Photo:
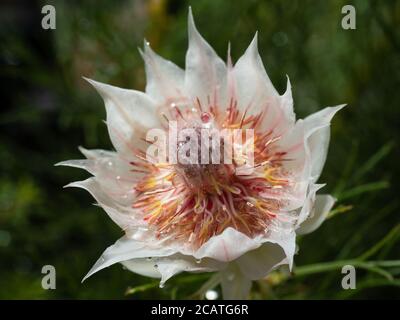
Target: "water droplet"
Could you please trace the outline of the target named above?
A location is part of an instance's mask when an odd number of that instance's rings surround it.
[[[108,166],[113,166],[113,162],[109,161],[108,164]]]
[[[176,106],[176,104],[174,103],[172,103],[170,104],[171,108],[175,108]]]
[[[151,261],[152,259],[152,257],[147,257],[146,259],[147,261]]]
[[[198,264],[199,264],[203,261],[201,259],[197,259],[196,262]]]
[[[154,264],[154,268],[158,268],[158,265],[156,264]]]
[[[163,289],[161,288],[164,288],[165,284],[162,282],[160,282],[159,287],[159,288]]]

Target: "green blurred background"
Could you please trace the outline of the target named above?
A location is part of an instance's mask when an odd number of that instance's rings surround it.
[[[326,106],[347,103],[348,107],[339,113],[333,121],[330,151],[321,182],[328,182],[323,192],[332,192],[339,200],[329,220],[317,231],[299,240],[300,249],[295,258],[296,267],[293,276],[279,271],[253,285],[252,299],[323,299],[400,298],[400,230],[399,223],[400,157],[398,145],[400,122],[400,1],[275,1],[156,0],[148,1],[3,1],[0,5],[0,88],[2,100],[0,114],[0,299],[109,298],[113,299],[170,298],[199,297],[194,294],[209,275],[182,274],[168,282],[164,289],[158,289],[156,281],[124,271],[119,264],[103,270],[82,284],[81,280],[106,247],[123,234],[94,202],[88,193],[77,189],[62,190],[62,186],[72,181],[85,179],[89,174],[77,169],[54,167],[54,163],[67,159],[82,158],[76,147],[112,149],[103,121],[105,117],[103,101],[81,77],[85,76],[119,86],[143,90],[145,83],[143,63],[137,49],[145,37],[157,52],[183,67],[187,41],[187,10],[191,4],[199,30],[221,57],[226,57],[228,42],[232,45],[232,57],[236,61],[259,30],[259,50],[271,79],[280,93],[285,90],[287,73],[292,83],[296,114],[301,118]],[[341,266],[350,258],[357,266],[357,290],[343,290],[341,286]],[[57,290],[43,290],[41,268],[47,264],[54,265],[57,272]],[[41,9],[47,3],[56,7],[56,30],[43,30]],[[356,9],[356,30],[343,30],[341,7],[351,3]]]

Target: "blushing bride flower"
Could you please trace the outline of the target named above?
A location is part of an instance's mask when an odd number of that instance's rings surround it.
[[[87,159],[64,161],[59,164],[86,169],[94,176],[89,179],[68,184],[88,190],[114,222],[124,230],[125,235],[105,251],[84,279],[113,264],[120,263],[130,270],[141,275],[161,278],[160,286],[173,276],[183,271],[194,272],[217,272],[224,298],[248,298],[251,281],[265,277],[272,270],[285,264],[292,268],[296,234],[306,234],[316,229],[323,221],[334,203],[333,196],[315,194],[323,185],[316,183],[325,162],[329,142],[331,118],[344,106],[328,107],[301,120],[295,120],[290,82],[283,96],[278,94],[267,75],[258,52],[256,35],[242,57],[233,66],[228,55],[228,62],[224,63],[198,32],[189,9],[188,29],[189,39],[185,71],[155,54],[146,42],[142,54],[145,62],[147,82],[146,93],[119,88],[87,79],[97,90],[105,102],[109,133],[116,152],[80,149]],[[170,121],[176,121],[178,128],[253,129],[254,169],[250,174],[239,175],[235,169],[236,161],[229,164],[184,165],[151,161],[146,156],[146,135],[149,130],[155,128],[167,131]],[[177,149],[179,154],[182,145],[180,141]]]

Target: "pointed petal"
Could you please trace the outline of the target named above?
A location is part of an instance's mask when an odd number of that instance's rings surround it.
[[[191,9],[189,9],[188,22],[189,45],[186,57],[185,86],[187,93],[193,100],[198,98],[205,110],[209,103],[213,104],[215,102],[221,105],[226,98],[226,66],[222,59],[218,57],[214,50],[212,48],[202,37],[197,30],[192,15]]]
[[[79,160],[69,160],[61,162],[55,165],[69,166],[83,169],[94,175],[96,178],[96,182],[103,191],[104,193],[108,194],[111,199],[117,203],[124,205],[130,206],[136,194],[135,190],[133,188],[136,183],[145,173],[133,172],[131,170],[131,166],[113,154],[111,157],[101,157]],[[92,181],[89,185],[93,185]]]
[[[296,233],[300,235],[303,234],[307,234],[312,232],[318,228],[324,221],[335,202],[335,198],[330,195],[317,195],[314,205],[314,209],[308,219],[304,221],[296,231]]]
[[[325,108],[320,111],[313,114],[304,119],[304,124],[308,137],[308,141],[307,141],[309,152],[311,159],[311,178],[313,182],[317,181],[321,173],[326,160],[330,138],[330,123],[334,115],[346,105],[340,105],[335,107],[329,107]]]
[[[128,160],[132,159],[135,148],[145,148],[146,144],[142,141],[148,129],[153,128],[159,128],[161,125],[156,112],[156,106],[153,100],[145,94],[141,92],[132,90],[124,89],[101,83],[90,79],[85,79],[92,84],[102,97],[105,103],[107,114],[107,124],[111,140],[117,151]]]
[[[314,183],[318,178],[322,170],[327,154],[329,139],[329,130],[330,122],[336,112],[345,106],[341,105],[336,107],[329,107],[311,115],[307,118],[298,120],[293,128],[283,135],[277,144],[280,151],[285,152],[285,157],[293,160],[284,163],[285,169],[297,175],[297,181]],[[304,192],[304,197],[307,195]]]
[[[113,245],[107,248],[102,255],[88,273],[83,279],[82,282],[95,273],[107,267],[120,262],[138,258],[154,257],[158,257],[170,255],[174,253],[172,249],[170,249],[160,246],[152,242],[153,247],[149,246],[147,241],[145,242],[139,241],[125,237],[122,237]]]
[[[287,78],[287,86],[286,90],[284,94],[280,96],[281,108],[282,108],[285,115],[285,117],[289,122],[292,126],[294,124],[296,119],[295,114],[293,108],[293,104],[292,89],[290,81],[288,75]]]
[[[141,226],[143,223],[139,216],[136,215],[134,210],[130,207],[131,201],[130,199],[126,204],[125,202],[126,200],[124,196],[120,202],[116,196],[112,197],[102,188],[100,184],[96,179],[93,177],[86,180],[74,182],[69,184],[64,187],[75,187],[83,189],[87,191],[95,198],[97,202],[106,212],[110,217],[120,228],[124,230],[128,230],[133,228],[137,226]]]
[[[145,63],[146,76],[147,80],[146,89],[146,93],[150,95],[153,99],[159,102],[172,102],[176,99],[184,95],[184,71],[173,63],[156,54],[151,48],[148,42],[145,41],[144,48],[144,52],[141,52]]]
[[[251,43],[241,58],[237,62],[234,67],[234,74],[236,93],[236,98],[238,102],[238,107],[242,112],[247,111],[247,114],[258,115],[256,114],[264,113],[262,120],[261,129],[267,131],[273,131],[275,136],[280,135],[289,125],[289,119],[287,119],[288,111],[288,107],[283,108],[290,103],[288,93],[281,98],[277,92],[268,76],[258,52],[257,39],[257,32]]]
[[[88,159],[107,158],[112,158],[116,156],[118,154],[117,153],[112,151],[100,149],[91,149],[91,150],[84,148],[80,146],[79,149],[84,156]]]

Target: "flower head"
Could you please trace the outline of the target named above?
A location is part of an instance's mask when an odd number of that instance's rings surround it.
[[[124,230],[125,235],[106,250],[85,278],[102,269],[118,262],[133,272],[147,276],[161,278],[161,285],[172,276],[182,271],[197,272],[218,271],[225,298],[247,297],[252,280],[263,278],[272,270],[282,265],[292,267],[296,234],[311,232],[321,224],[335,201],[330,195],[315,195],[322,185],[316,183],[325,162],[329,141],[331,119],[342,106],[326,108],[304,119],[296,122],[289,79],[285,94],[279,96],[267,75],[257,50],[257,34],[242,57],[233,65],[228,55],[227,63],[223,62],[198,32],[189,9],[189,46],[186,56],[186,71],[155,54],[146,41],[142,53],[145,62],[147,81],[146,92],[123,89],[87,79],[103,97],[106,106],[108,130],[116,152],[80,149],[87,159],[66,161],[59,164],[87,169],[94,177],[67,185],[87,189],[107,213]],[[158,146],[158,153],[151,156],[148,151],[152,143]],[[151,130],[166,134],[164,140],[150,135]],[[213,132],[221,132],[225,134],[214,139]],[[186,130],[190,130],[191,136],[180,135]]]

